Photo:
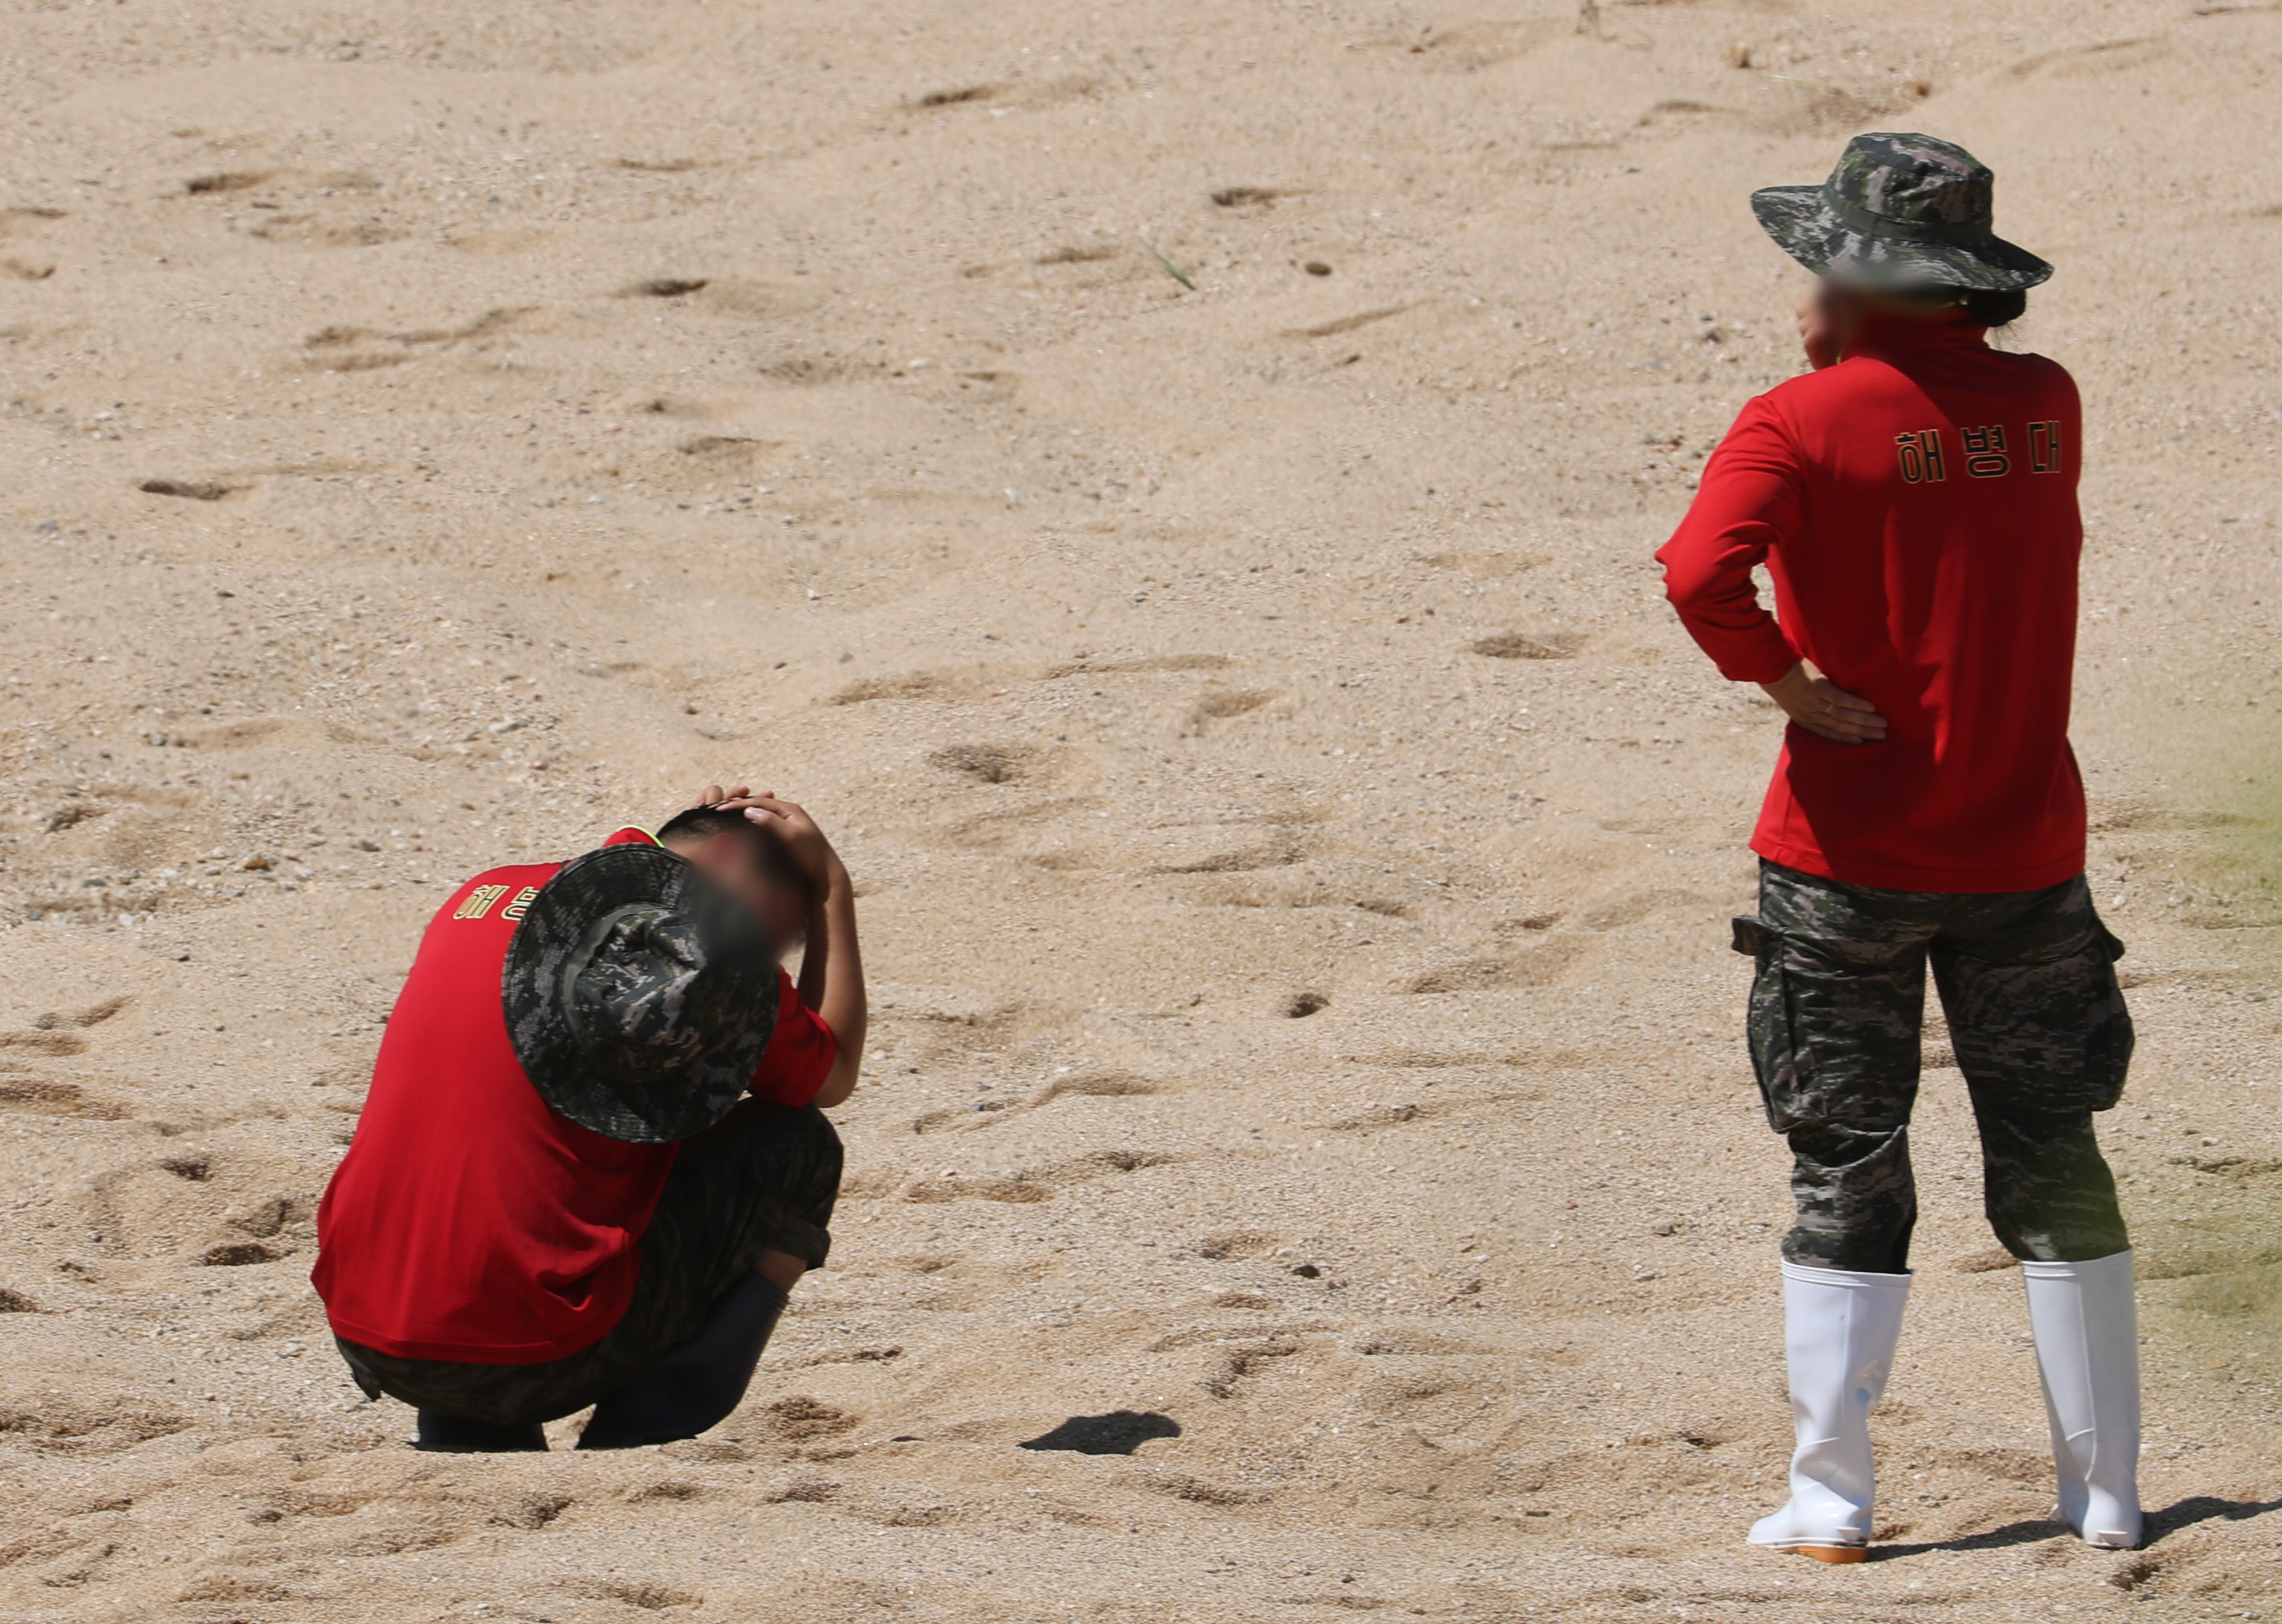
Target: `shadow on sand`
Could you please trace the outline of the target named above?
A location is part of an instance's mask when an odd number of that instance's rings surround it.
[[[2067,1527],[2054,1519],[2027,1519],[1952,1540],[1874,1546],[1869,1558],[1874,1561],[1898,1559],[1940,1551],[1970,1551],[2004,1549],[2067,1536]],[[2147,1513],[2144,1550],[2191,1526],[2212,1520],[2241,1521],[2282,1511],[2282,1500],[2239,1501],[2196,1495]]]
[[[1140,1443],[1157,1438],[1179,1436],[1183,1431],[1177,1422],[1161,1413],[1120,1410],[1103,1415],[1071,1417],[1047,1434],[1018,1444],[1023,1449],[1044,1451],[1064,1450],[1092,1455],[1131,1455]]]

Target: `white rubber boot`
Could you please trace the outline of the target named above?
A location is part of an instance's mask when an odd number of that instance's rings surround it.
[[[2059,1514],[2086,1542],[2103,1549],[2129,1550],[2139,1546],[2145,1528],[2136,1483],[2141,1421],[2132,1252],[2126,1250],[2100,1259],[2072,1263],[2022,1262],[2022,1268],[2046,1405],[2059,1487]]]
[[[1797,1441],[1789,1472],[1791,1497],[1785,1508],[1753,1525],[1750,1542],[1836,1563],[1865,1561],[1871,1533],[1874,1477],[1867,1418],[1887,1384],[1912,1276],[1815,1268],[1783,1263],[1788,1375]]]

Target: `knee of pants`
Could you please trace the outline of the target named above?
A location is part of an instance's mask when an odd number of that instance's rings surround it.
[[[1908,1255],[1916,1217],[1913,1213],[1898,1222],[1832,1231],[1802,1219],[1785,1237],[1781,1252],[1786,1262],[1812,1268],[1884,1274],[1908,1273]]]
[[[827,1200],[836,1194],[842,1177],[844,1164],[844,1146],[834,1125],[822,1110],[809,1106],[788,1113],[809,1173],[804,1184]]]
[[[703,1154],[712,1156],[726,1155],[750,1166],[773,1164],[787,1185],[830,1196],[836,1192],[842,1175],[844,1151],[835,1129],[822,1110],[813,1107],[790,1107],[747,1099],[702,1139],[710,1139]],[[701,1142],[693,1139],[684,1150],[686,1155]]]
[[[844,1148],[837,1131],[824,1112],[813,1107],[787,1107],[770,1106],[757,1138],[768,1148],[763,1153],[781,1181],[782,1200],[791,1214],[819,1227],[828,1225],[844,1173]],[[819,1256],[811,1260],[812,1266],[822,1263]]]
[[[1874,1272],[1902,1272],[1904,1269],[1918,1214],[1913,1194],[1906,1191],[1883,1193],[1873,1200],[1852,1200],[1841,1193],[1825,1200],[1805,1191],[1799,1192],[1796,1221],[1785,1239],[1781,1251],[1789,1261],[1811,1266]]]
[[[2080,1262],[2109,1256],[2130,1247],[2129,1232],[2112,1189],[2075,1192],[2060,1200],[2003,1202],[1992,1193],[1984,1208],[1992,1231],[2000,1244],[2016,1258],[2043,1262]]]
[[[1901,1271],[1918,1211],[1906,1131],[1868,1133],[1827,1128],[1797,1130],[1789,1137],[1795,1155],[1791,1183],[1797,1208],[1797,1223],[1784,1244],[1784,1255],[1792,1262],[1823,1267],[1898,1273]]]
[[[802,1122],[803,1135],[819,1164],[828,1166],[836,1177],[842,1162],[844,1151],[842,1142],[829,1117],[820,1109],[812,1106],[801,1108],[796,1115]]]
[[[2077,1261],[2110,1255],[2130,1244],[2112,1173],[2100,1152],[2086,1114],[2074,1128],[2051,1124],[2044,1135],[1995,1134],[1984,1124],[1984,1210],[1997,1239],[2016,1256],[2038,1261]]]

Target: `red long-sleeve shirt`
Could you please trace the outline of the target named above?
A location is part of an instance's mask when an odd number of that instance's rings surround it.
[[[1661,551],[1669,596],[1691,633],[1731,680],[1774,681],[1803,656],[1842,688],[1869,699],[1890,724],[1882,742],[1848,745],[1789,726],[1751,844],[1764,858],[1811,874],[1876,888],[1941,893],[2040,890],[2083,869],[2085,816],[2081,782],[2068,738],[2082,532],[2077,504],[2081,404],[2068,372],[2050,359],[1990,350],[1983,328],[1963,322],[1894,320],[1867,329],[1843,362],[1789,381],[1750,402],[1709,462],[1689,514]],[[1761,606],[1750,571],[1764,561],[1774,581],[1777,618]]]

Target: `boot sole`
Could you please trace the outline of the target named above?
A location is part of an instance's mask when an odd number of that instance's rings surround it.
[[[1822,1546],[1803,1545],[1789,1548],[1792,1552],[1828,1564],[1841,1565],[1866,1563],[1869,1553],[1866,1546]]]

